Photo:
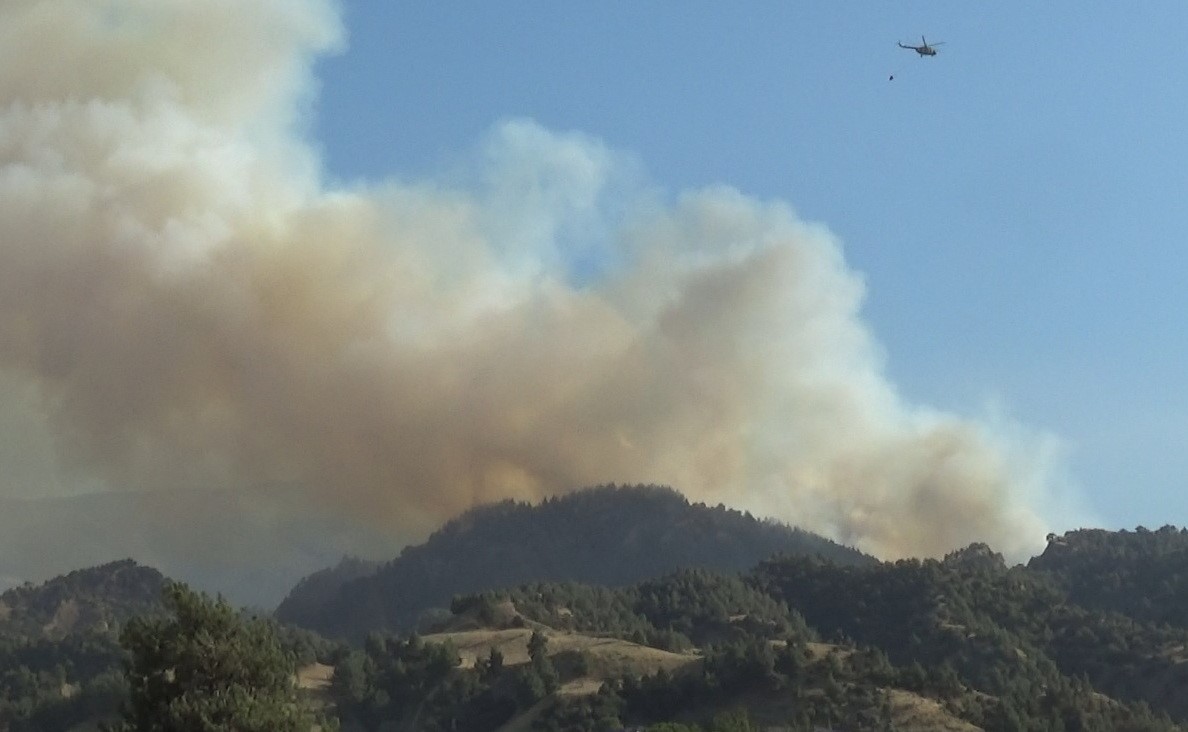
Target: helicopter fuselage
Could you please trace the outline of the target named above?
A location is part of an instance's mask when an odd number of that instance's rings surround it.
[[[937,51],[935,46],[944,44],[941,42],[937,42],[933,44],[928,44],[926,40],[922,37],[922,44],[918,46],[911,45],[898,42],[900,48],[915,50],[920,56],[937,56]]]
[[[913,50],[922,56],[933,56],[937,55],[936,49],[929,45],[915,46],[900,44],[901,48]]]

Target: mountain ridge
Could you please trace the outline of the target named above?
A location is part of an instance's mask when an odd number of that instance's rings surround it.
[[[160,607],[160,593],[167,580],[158,570],[138,564],[130,558],[70,572],[37,585],[27,584],[12,588],[0,594],[0,635],[36,640],[60,640],[71,633],[111,633],[130,618],[152,612]]]
[[[406,582],[440,579],[426,589],[454,591],[437,612],[442,650],[430,652],[423,636],[376,633],[350,648],[287,629],[281,641],[298,658],[321,660],[326,693],[343,715],[385,724],[421,709],[449,729],[461,711],[539,718],[556,729],[578,729],[595,718],[627,725],[677,721],[700,724],[739,708],[759,724],[879,729],[892,721],[900,728],[927,729],[899,707],[932,708],[935,724],[975,729],[1051,729],[1182,730],[1188,728],[1188,703],[1179,692],[1188,681],[1188,619],[1180,611],[1188,531],[1174,528],[1129,531],[1081,530],[1050,536],[1047,550],[1027,564],[1010,566],[989,545],[971,544],[939,559],[879,561],[819,538],[810,547],[838,552],[832,560],[821,551],[783,552],[737,569],[682,568],[631,582],[612,584],[630,572],[649,574],[675,556],[741,561],[766,538],[814,537],[737,511],[691,503],[670,488],[604,487],[536,506],[506,502],[469,511],[443,526],[431,540],[382,565],[351,559],[305,584],[335,602],[354,603],[366,611],[350,620],[424,618],[425,592],[404,607],[384,604],[392,587],[372,583],[394,567],[401,598],[420,591]],[[0,595],[0,667],[19,670],[0,677],[0,724],[13,719],[13,729],[56,729],[116,709],[122,697],[121,657],[113,635],[130,615],[155,612],[154,589],[167,580],[154,569],[124,559],[60,576],[39,586],[25,585]],[[680,673],[616,665],[629,646],[633,655],[659,658],[658,651],[701,659]],[[385,663],[411,684],[401,704],[379,703]],[[484,639],[516,636],[500,673]],[[495,588],[464,593],[457,573],[466,568]],[[556,576],[526,583],[505,582],[512,569],[525,567]],[[531,659],[532,635],[552,642],[551,664]],[[345,628],[353,639],[396,625]],[[453,662],[465,640],[471,665]],[[576,571],[597,577],[605,584],[577,582]],[[496,729],[471,720],[468,732]]]
[[[448,606],[452,596],[540,581],[572,581],[608,585],[623,585],[689,566],[731,571],[747,569],[760,560],[781,553],[824,555],[841,564],[875,563],[876,559],[812,533],[725,507],[693,503],[672,488],[650,485],[616,486],[611,483],[530,504],[507,501],[477,507],[446,523],[422,544],[406,547],[399,556],[366,575],[344,576],[333,592],[325,592],[333,574],[305,583],[307,591],[313,585],[329,599],[321,603],[310,602],[300,583],[277,608],[278,619],[332,636],[357,637],[361,631],[412,629],[423,612]]]

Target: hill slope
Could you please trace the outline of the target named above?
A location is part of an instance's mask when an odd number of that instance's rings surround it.
[[[674,490],[650,486],[618,487],[606,485],[531,505],[510,501],[477,508],[446,524],[421,545],[406,548],[401,555],[372,574],[347,580],[323,602],[311,597],[310,589],[325,595],[326,581],[310,582],[298,586],[277,609],[278,619],[333,636],[358,638],[372,630],[408,630],[427,609],[447,606],[455,595],[542,581],[570,581],[612,586],[623,585],[685,567],[743,570],[774,554],[818,555],[844,565],[872,563],[872,558],[811,533],[756,518],[735,510],[690,503]]]
[[[117,641],[118,629],[132,617],[161,611],[160,594],[166,579],[156,570],[125,560],[65,574],[36,586],[30,584],[11,589],[0,595],[0,729],[25,729],[46,730],[67,729],[80,722],[99,719],[114,712],[125,695],[121,671],[124,654]]]
[[[1072,600],[1086,607],[1121,613],[1137,621],[1160,623],[1188,629],[1188,530],[1165,526],[1155,531],[1139,528],[1133,531],[1108,531],[1100,529],[1084,529],[1051,536],[1044,552],[1028,562],[1028,568],[1046,576],[1067,591]]]
[[[160,607],[161,590],[166,580],[157,570],[139,565],[131,560],[122,560],[91,568],[78,570],[52,579],[40,585],[26,585],[13,588],[0,595],[0,637],[17,638],[28,641],[59,640],[70,634],[89,633],[113,633],[120,624],[132,617],[155,611]]]
[[[403,639],[379,634],[354,649],[316,649],[319,639],[283,634],[282,643],[313,661],[302,681],[335,706],[343,722],[361,722],[364,729],[445,729],[474,732],[502,729],[596,729],[670,722],[734,729],[748,718],[753,725],[858,729],[1067,729],[1141,731],[1188,730],[1188,632],[1178,614],[1185,531],[1080,532],[1050,538],[1049,550],[1026,566],[1009,567],[990,547],[975,544],[939,560],[877,562],[840,547],[841,564],[809,551],[782,555],[751,564],[745,573],[687,568],[625,584],[617,577],[661,564],[654,555],[704,557],[686,547],[696,541],[734,559],[763,544],[755,537],[805,535],[730,511],[690,505],[670,490],[605,488],[536,507],[504,504],[468,514],[437,533],[435,552],[419,546],[380,570],[352,561],[313,579],[308,586],[339,603],[412,556],[422,579],[451,571],[474,583],[475,571],[487,571],[490,584],[503,582],[484,545],[515,566],[565,572],[565,582],[536,581],[454,597],[437,634]],[[0,729],[61,729],[111,713],[124,694],[114,633],[129,615],[154,611],[162,575],[128,560],[72,573],[37,587],[27,585],[0,595]],[[606,579],[599,585],[572,582],[578,571]],[[371,609],[382,619],[388,595],[374,595]],[[404,593],[418,591],[405,574]],[[532,564],[532,551],[552,551]],[[436,589],[459,580],[448,574]]]
[[[1188,721],[1188,705],[1176,691],[1188,681],[1182,650],[1188,647],[1188,630],[1141,621],[1079,604],[1048,576],[1026,568],[972,566],[964,562],[907,560],[860,568],[840,568],[805,559],[787,559],[762,563],[752,575],[752,582],[802,614],[808,624],[828,637],[843,638],[880,648],[896,666],[920,665],[998,699],[996,713],[1011,717],[1035,705],[1036,688],[1060,689],[1070,707],[1084,711],[1092,697],[1085,693],[1085,686],[1125,704],[1144,704],[1177,720]]]

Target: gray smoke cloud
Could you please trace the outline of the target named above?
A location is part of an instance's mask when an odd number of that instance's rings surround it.
[[[333,4],[314,0],[11,0],[0,7],[0,356],[8,495],[39,496],[80,490],[197,489],[242,492],[292,485],[289,511],[338,517],[403,538],[415,538],[462,509],[499,498],[532,499],[606,481],[669,483],[696,500],[740,506],[831,535],[884,557],[934,555],[978,539],[1015,554],[1041,543],[1045,527],[1035,509],[1047,487],[1050,458],[1043,435],[1019,441],[993,425],[905,403],[884,375],[884,356],[861,317],[864,281],[846,265],[840,244],[825,228],[803,222],[784,203],[758,200],[726,187],[669,194],[649,185],[638,162],[584,135],[551,132],[525,119],[499,123],[465,166],[432,180],[338,187],[326,183],[305,131],[316,90],[311,61],[344,42]]]

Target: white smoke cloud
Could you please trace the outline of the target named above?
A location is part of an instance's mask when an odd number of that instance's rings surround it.
[[[739,505],[838,537],[883,556],[940,553],[976,539],[1013,553],[1032,548],[1045,532],[1027,492],[1044,491],[1046,463],[982,423],[905,404],[884,375],[882,351],[861,319],[864,285],[827,229],[800,221],[789,207],[721,187],[669,196],[648,184],[637,161],[583,135],[554,133],[523,119],[498,124],[467,170],[428,181],[335,189],[323,181],[304,129],[315,90],[310,61],[341,44],[342,32],[329,2],[195,0],[17,0],[0,7],[0,363],[7,383],[0,435],[28,426],[53,444],[31,452],[21,483],[0,489],[28,496],[32,474],[45,474],[48,494],[69,469],[76,484],[148,491],[166,486],[241,491],[291,484],[302,511],[333,514],[412,538],[474,503],[507,497],[534,498],[606,481],[669,483],[695,499]]]

